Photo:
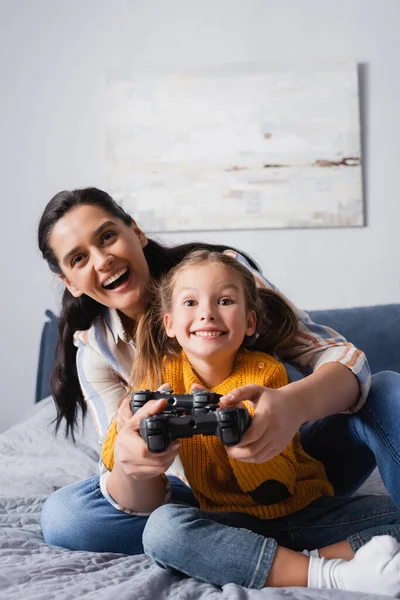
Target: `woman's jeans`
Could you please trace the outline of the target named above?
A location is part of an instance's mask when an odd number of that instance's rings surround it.
[[[377,463],[386,486],[396,505],[400,507],[400,373],[384,372],[374,376],[372,388],[365,406],[356,415],[337,415],[305,425],[302,429],[302,443],[306,451],[323,462],[338,497],[319,499],[298,513],[280,519],[264,521],[238,513],[209,513],[199,510],[190,489],[176,478],[170,478],[172,493],[171,504],[161,506],[148,517],[136,517],[115,509],[101,494],[98,477],[62,488],[51,495],[44,505],[42,516],[42,528],[45,542],[72,549],[138,554],[144,550],[159,564],[217,585],[230,582],[248,587],[261,588],[267,577],[277,543],[295,550],[312,549],[332,544],[347,538],[355,551],[375,534],[391,534],[400,540],[400,511],[387,496],[364,496],[348,498],[368,477]]]
[[[325,465],[328,478],[334,486],[336,495],[351,495],[362,485],[377,465],[386,488],[395,504],[400,508],[400,374],[396,372],[384,371],[373,376],[371,389],[364,407],[354,415],[341,414],[305,424],[301,430],[301,441],[305,451]]]

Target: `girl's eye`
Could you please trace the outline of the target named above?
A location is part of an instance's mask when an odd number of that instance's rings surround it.
[[[195,300],[189,299],[187,300],[185,300],[183,304],[185,305],[183,306],[191,307],[195,306]]]
[[[222,298],[217,302],[222,306],[228,306],[232,304],[233,304],[233,300],[229,298]]]

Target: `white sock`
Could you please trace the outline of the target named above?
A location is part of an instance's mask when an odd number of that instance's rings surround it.
[[[352,560],[316,558],[311,555],[308,576],[308,587],[336,589],[374,593],[378,593],[382,595],[400,596],[400,544],[391,536],[374,536],[369,542],[359,549]]]
[[[302,554],[310,557],[312,556],[318,558],[319,558],[319,550],[317,549],[313,549],[315,550],[304,550],[301,552]]]

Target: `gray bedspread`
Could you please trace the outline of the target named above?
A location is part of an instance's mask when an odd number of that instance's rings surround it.
[[[196,600],[205,599],[254,600],[263,598],[269,600],[316,599],[323,600],[387,598],[382,596],[327,590],[316,590],[300,588],[270,588],[262,590],[249,590],[233,584],[227,585],[220,589],[191,578],[180,578],[156,566],[145,556],[127,556],[118,554],[72,551],[44,544],[40,527],[40,514],[42,503],[49,494],[52,486],[59,486],[93,476],[97,473],[98,450],[95,433],[89,416],[84,431],[80,432],[75,447],[60,435],[55,439],[50,422],[55,415],[52,401],[48,398],[36,406],[29,418],[0,435],[1,492],[0,501],[0,598],[24,600],[35,599],[45,600],[49,599],[66,600],[81,598],[128,600]],[[385,489],[376,475],[367,482],[367,492],[383,493]]]

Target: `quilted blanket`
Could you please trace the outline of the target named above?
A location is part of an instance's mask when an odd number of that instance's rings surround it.
[[[51,491],[52,486],[60,486],[96,475],[99,452],[94,429],[88,417],[84,429],[79,433],[77,444],[73,445],[60,435],[55,438],[51,422],[55,415],[52,399],[46,399],[35,406],[30,417],[0,435],[1,490],[0,495],[0,598],[8,600],[69,600],[77,598],[104,600],[108,599],[129,600],[201,600],[205,599],[232,600],[312,600],[368,600],[387,597],[330,590],[318,590],[299,588],[270,588],[262,590],[249,590],[233,584],[226,585],[221,589],[190,578],[181,578],[156,566],[145,556],[128,556],[120,554],[71,551],[58,547],[46,545],[41,534],[40,515],[42,504]],[[376,474],[367,482],[365,492],[385,493],[379,478]]]

